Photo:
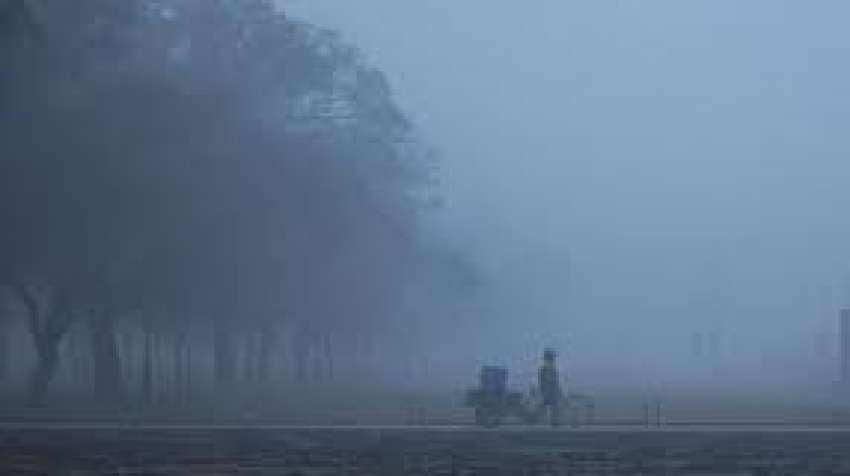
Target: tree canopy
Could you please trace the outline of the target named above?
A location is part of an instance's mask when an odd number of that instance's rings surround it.
[[[112,317],[131,311],[180,310],[169,315],[221,323],[293,318],[319,328],[377,328],[396,317],[404,287],[422,278],[438,280],[433,272],[419,273],[427,254],[417,236],[418,216],[435,182],[434,158],[417,138],[413,126],[394,101],[387,79],[336,33],[288,18],[268,0],[88,0],[35,3],[7,0],[0,9],[3,72],[0,78],[0,224],[0,284],[47,287],[70,308],[62,323],[80,314]]]

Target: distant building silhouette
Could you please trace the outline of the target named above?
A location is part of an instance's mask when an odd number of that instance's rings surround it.
[[[696,358],[701,358],[703,355],[703,336],[701,332],[696,332],[692,334],[691,343],[691,348],[692,356]]]

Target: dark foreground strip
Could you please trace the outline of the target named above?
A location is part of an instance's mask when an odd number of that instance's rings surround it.
[[[796,429],[791,431],[749,429],[733,430],[713,430],[620,431],[616,429],[571,431],[511,429],[497,430],[372,427],[368,428],[237,428],[114,428],[40,429],[0,429],[0,475],[169,475],[176,474],[221,475],[305,475],[309,474],[440,475],[505,475],[644,474],[648,475],[763,474],[850,474],[850,432]]]

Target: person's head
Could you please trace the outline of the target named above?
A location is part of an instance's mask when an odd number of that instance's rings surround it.
[[[554,363],[554,362],[556,358],[556,352],[553,348],[549,347],[545,349],[544,348],[543,357],[544,362],[550,363]]]

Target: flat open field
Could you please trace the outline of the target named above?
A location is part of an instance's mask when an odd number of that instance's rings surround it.
[[[489,430],[455,427],[379,427],[345,428],[273,427],[261,428],[219,427],[123,428],[93,427],[15,428],[0,428],[0,474],[19,475],[243,475],[560,475],[601,474],[697,475],[720,474],[762,475],[850,474],[850,432],[836,429],[779,429],[733,428],[654,430],[616,428],[569,430],[514,428]]]

